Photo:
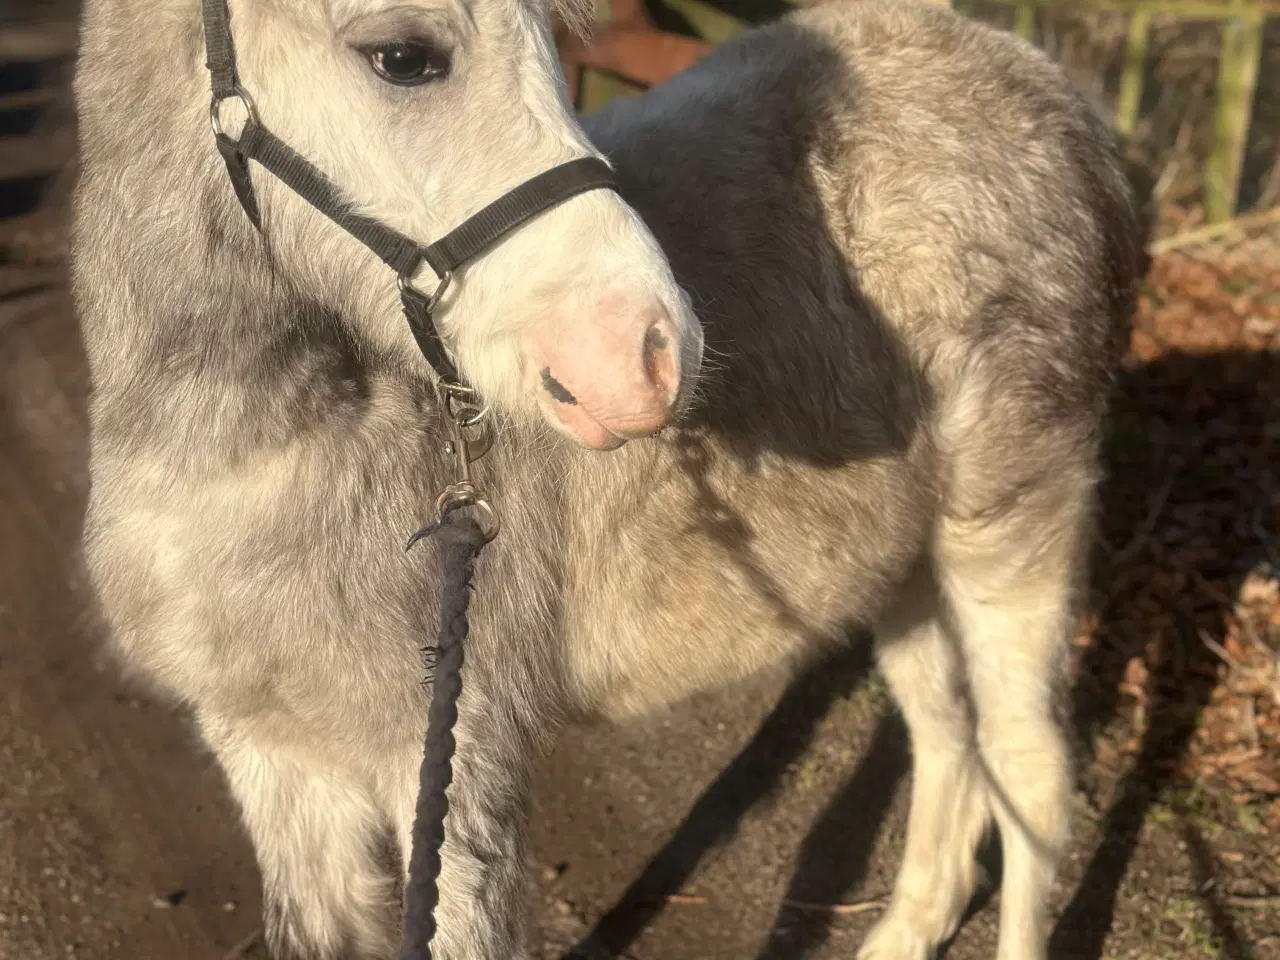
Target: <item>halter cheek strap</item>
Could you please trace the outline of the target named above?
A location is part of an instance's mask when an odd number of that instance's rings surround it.
[[[358,214],[332,181],[260,123],[252,100],[242,87],[237,74],[228,0],[202,0],[204,29],[212,93],[210,115],[216,143],[241,206],[257,230],[263,227],[248,161],[257,162],[372,251],[397,274],[405,317],[419,348],[445,385],[469,391],[441,339],[432,316],[456,269],[473,260],[527,221],[575,196],[596,189],[617,189],[613,172],[603,160],[595,157],[579,158],[544,171],[501,196],[434,243],[421,245],[380,221]],[[229,99],[239,99],[248,116],[238,138],[233,139],[221,128],[221,106]],[[429,297],[414,287],[410,280],[425,262],[436,273],[440,283]]]

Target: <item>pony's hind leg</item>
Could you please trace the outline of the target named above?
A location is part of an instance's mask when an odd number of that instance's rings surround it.
[[[971,899],[977,880],[976,850],[990,818],[975,751],[970,711],[964,692],[964,670],[960,651],[943,629],[937,586],[930,575],[920,574],[876,629],[880,668],[902,712],[909,731],[913,763],[913,779],[905,851],[889,909],[871,933],[859,954],[860,960],[923,960],[953,934]]]
[[[265,940],[274,960],[386,960],[394,955],[398,916],[394,876],[378,863],[378,843],[386,835],[387,821],[376,806],[371,791],[350,772],[322,761],[310,752],[254,737],[251,732],[214,717],[201,717],[201,731],[221,763],[255,849],[262,876]]]
[[[1013,509],[970,522],[945,520],[938,548],[940,577],[950,617],[963,652],[976,719],[977,744],[990,806],[999,828],[1003,857],[998,960],[1044,960],[1047,949],[1047,907],[1055,872],[1067,838],[1071,775],[1065,730],[1056,713],[1064,685],[1070,634],[1072,589],[1084,540],[1088,490],[1048,484]]]

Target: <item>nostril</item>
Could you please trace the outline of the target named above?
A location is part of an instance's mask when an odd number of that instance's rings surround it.
[[[643,342],[643,359],[646,377],[649,383],[656,387],[665,395],[670,396],[675,392],[677,373],[674,352],[671,348],[671,339],[669,334],[660,323],[653,323],[646,331]]]

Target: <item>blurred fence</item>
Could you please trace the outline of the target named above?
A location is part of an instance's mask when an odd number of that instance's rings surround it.
[[[1128,146],[1138,130],[1153,68],[1150,46],[1153,28],[1197,24],[1216,28],[1216,75],[1207,94],[1213,101],[1195,178],[1206,221],[1218,224],[1236,215],[1263,59],[1264,32],[1269,20],[1280,24],[1280,2],[1269,0],[954,0],[953,6],[962,14],[998,24],[1042,46],[1055,25],[1093,15],[1107,16],[1114,34],[1117,19],[1123,24],[1117,43],[1118,70],[1109,65],[1107,82],[1114,128]],[[597,0],[597,13],[605,23],[603,57],[583,57],[580,50],[571,51],[572,68],[584,68],[571,82],[581,89],[580,104],[586,109],[596,109],[613,96],[626,95],[692,62],[696,55],[794,7],[823,0],[652,0],[642,9],[640,0]],[[634,52],[643,47],[644,33],[693,37],[697,48],[681,47],[669,62],[672,70],[663,71],[662,52],[651,46],[648,59]],[[1273,153],[1269,167],[1272,194],[1280,191],[1280,129],[1256,138],[1259,153]],[[613,45],[610,22],[619,23],[630,44],[621,49]],[[1264,206],[1278,198],[1259,188],[1251,200]],[[1176,141],[1186,139],[1182,121],[1178,119]],[[1145,158],[1152,167],[1163,162],[1155,156]]]
[[[1113,117],[1115,130],[1125,141],[1133,137],[1140,108],[1148,65],[1148,48],[1152,18],[1158,16],[1177,22],[1212,22],[1220,25],[1220,49],[1212,143],[1203,171],[1203,201],[1207,220],[1212,224],[1230,218],[1236,211],[1262,57],[1264,28],[1267,18],[1280,18],[1280,4],[1255,0],[1214,3],[1203,0],[1071,0],[1074,8],[1122,14],[1128,19],[1123,66]],[[1016,9],[1014,31],[1029,41],[1035,41],[1037,11],[1048,4],[1042,0],[997,0]],[[958,1],[957,8],[964,12],[966,5]]]
[[[1280,203],[1280,0],[952,0],[962,14],[1002,26],[1041,46],[1070,69],[1074,57],[1075,77],[1109,107],[1114,126],[1135,159],[1154,174],[1157,204],[1167,199],[1188,206],[1199,203],[1208,224],[1228,221],[1242,205],[1266,208]],[[594,0],[603,28],[589,48],[562,36],[561,53],[581,107],[589,109],[663,79],[693,62],[711,47],[793,8],[824,0]],[[65,90],[65,78],[53,81],[48,65],[72,54],[78,0],[0,0],[0,194],[10,194],[15,181],[44,176],[45,157],[60,155],[39,142],[15,140],[14,121],[34,115],[35,104]],[[61,23],[56,32],[31,29],[37,21]],[[12,196],[0,196],[0,208],[15,205]],[[1249,189],[1242,198],[1242,179],[1246,172]]]
[[[21,3],[0,2],[0,301],[26,288],[35,276],[24,265],[57,261],[64,247],[64,232],[42,206],[45,198],[72,175],[75,139],[70,81],[77,39],[75,3],[56,0],[25,0]]]
[[[0,0],[0,30],[10,25],[40,21],[46,21],[52,18],[74,18],[78,13],[81,0]]]

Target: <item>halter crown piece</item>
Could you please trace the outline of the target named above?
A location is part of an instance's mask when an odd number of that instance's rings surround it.
[[[354,213],[353,206],[316,167],[265,128],[258,119],[252,100],[241,85],[237,74],[228,0],[202,0],[203,23],[212,91],[211,121],[218,149],[224,159],[234,190],[247,216],[258,230],[263,229],[248,162],[254,159],[294,191],[369,248],[397,274],[404,313],[419,348],[445,386],[471,393],[442,343],[432,314],[456,269],[475,258],[519,226],[576,195],[599,188],[617,189],[613,172],[603,160],[595,157],[579,158],[544,171],[506,193],[434,243],[420,245],[382,222]],[[248,115],[238,139],[230,138],[221,127],[220,108],[227,99],[240,100]],[[440,280],[430,297],[415,288],[410,280],[425,262]]]

